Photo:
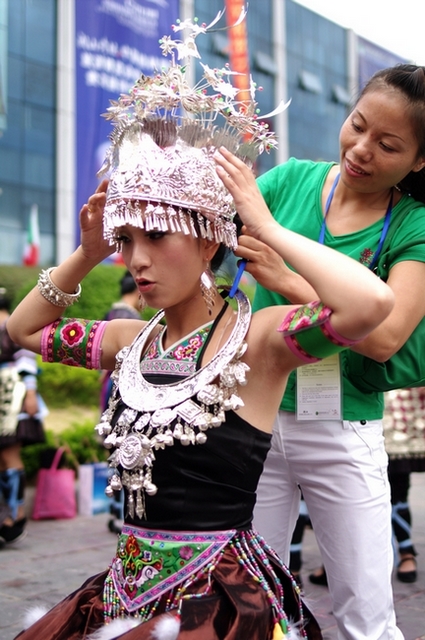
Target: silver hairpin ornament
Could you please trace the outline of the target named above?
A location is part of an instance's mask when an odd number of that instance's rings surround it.
[[[186,65],[182,66],[178,61],[188,58],[201,59],[195,40],[201,34],[220,29],[217,25],[225,12],[221,10],[209,25],[190,20],[178,21],[173,27],[174,34],[184,31],[187,35],[182,41],[165,35],[160,41],[160,48],[165,56],[171,56],[170,65],[152,76],[141,76],[130,91],[114,100],[104,116],[115,125],[110,137],[112,142],[98,176],[111,172],[104,218],[104,234],[111,242],[115,242],[117,227],[129,224],[172,232],[180,230],[197,236],[197,228],[192,217],[180,213],[190,211],[199,219],[199,215],[205,219],[200,232],[234,249],[237,244],[234,221],[235,209],[232,197],[218,177],[214,157],[215,150],[223,145],[251,167],[259,153],[276,148],[277,139],[265,120],[283,111],[289,104],[283,102],[273,111],[261,117],[255,100],[256,86],[251,77],[250,84],[250,101],[238,101],[239,90],[230,83],[235,72],[227,65],[221,69],[213,69],[199,61],[204,72],[199,82],[192,88],[186,76]],[[234,26],[240,23],[247,15],[245,6]]]

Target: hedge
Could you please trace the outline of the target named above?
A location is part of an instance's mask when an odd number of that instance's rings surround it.
[[[79,464],[84,464],[101,461],[106,461],[110,452],[104,448],[102,442],[94,428],[95,425],[90,421],[86,421],[80,424],[76,423],[58,433],[46,430],[46,443],[33,445],[22,448],[21,454],[27,477],[30,482],[34,480],[39,469],[43,456],[52,449],[56,449],[61,446],[65,447],[65,466],[75,468],[77,471]]]
[[[112,304],[120,298],[120,287],[119,282],[125,271],[125,267],[101,264],[94,268],[84,279],[82,283],[82,294],[79,301],[64,311],[64,315],[92,319],[100,319],[104,317]],[[40,268],[0,266],[0,286],[5,286],[10,293],[12,300],[12,306],[15,307],[22,299],[36,284]]]

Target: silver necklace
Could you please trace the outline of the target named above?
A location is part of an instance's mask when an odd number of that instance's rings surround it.
[[[145,505],[144,492],[154,496],[158,490],[152,479],[152,469],[155,458],[155,451],[173,445],[176,439],[184,446],[206,443],[206,430],[220,426],[225,420],[225,411],[239,409],[244,403],[238,395],[237,386],[246,384],[246,374],[249,370],[249,366],[240,361],[247,347],[244,340],[250,324],[251,310],[249,301],[243,292],[237,291],[236,297],[238,308],[236,323],[227,341],[209,363],[182,381],[166,385],[158,385],[147,382],[140,370],[140,362],[145,345],[153,329],[164,316],[164,311],[158,312],[139,334],[130,347],[123,348],[117,356],[117,366],[111,377],[114,385],[109,404],[96,428],[101,436],[106,436],[104,442],[106,447],[115,449],[109,459],[109,465],[115,470],[105,491],[109,495],[125,486],[128,490],[128,513],[133,518],[135,513],[140,519],[145,516]],[[114,414],[121,398],[126,407],[112,426]],[[117,467],[123,468],[121,476]]]

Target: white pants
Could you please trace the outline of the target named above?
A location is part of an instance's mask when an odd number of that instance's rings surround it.
[[[392,640],[403,637],[396,628],[391,581],[393,562],[390,492],[387,476],[387,455],[385,451],[381,421],[355,422],[343,421],[296,421],[293,413],[279,412],[274,426],[272,444],[258,488],[254,520],[255,527],[287,564],[291,539],[298,515],[301,487],[326,571],[339,640]]]

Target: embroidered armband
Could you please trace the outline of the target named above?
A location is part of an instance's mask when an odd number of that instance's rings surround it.
[[[338,333],[331,325],[330,320],[332,310],[319,301],[314,301],[292,310],[287,315],[277,331],[282,332],[286,343],[291,351],[302,360],[307,363],[313,363],[339,352],[358,341],[345,338]]]
[[[41,353],[43,362],[57,362],[71,366],[83,367],[89,369],[100,369],[101,343],[104,332],[107,325],[107,321],[77,319],[73,318],[60,318],[43,329],[41,344]]]

